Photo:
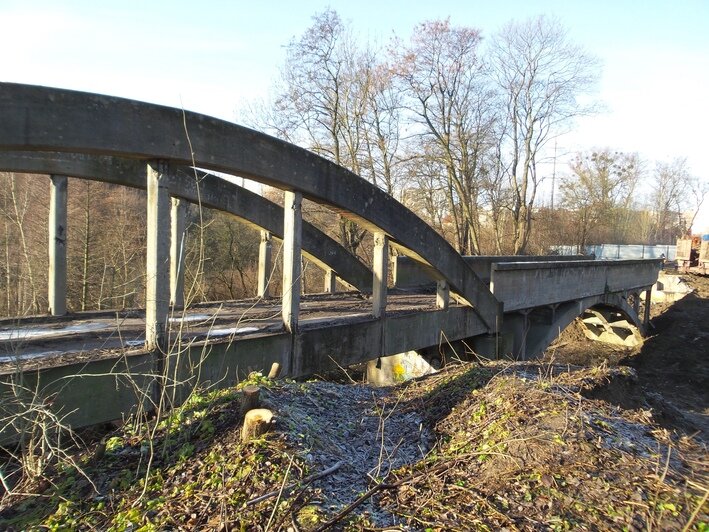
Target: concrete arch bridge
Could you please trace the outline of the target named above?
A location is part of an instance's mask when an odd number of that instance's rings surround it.
[[[649,294],[662,264],[659,260],[591,261],[578,257],[462,257],[423,220],[362,178],[306,150],[238,125],[183,110],[101,95],[0,82],[0,171],[50,174],[49,275],[49,315],[4,320],[0,325],[2,411],[18,409],[18,384],[52,398],[52,408],[64,413],[68,424],[78,426],[119,418],[167,390],[175,403],[181,401],[198,385],[230,385],[248,370],[267,370],[277,361],[284,375],[300,376],[413,350],[433,353],[442,343],[467,339],[480,352],[524,358],[536,356],[572,321],[585,313],[590,328],[603,334],[630,335],[647,325]],[[67,176],[113,183],[147,190],[145,309],[66,315],[66,238],[72,235],[66,224]],[[183,309],[182,237],[186,202],[217,209],[261,229],[257,298]],[[337,243],[301,218],[303,197],[323,205],[372,232],[375,245],[371,269]],[[301,258],[302,254],[325,270],[325,285],[321,294],[301,296]],[[286,200],[283,208],[215,174],[243,177],[282,189]],[[276,299],[268,297],[272,237],[282,240],[282,295]],[[390,248],[398,250],[393,287],[387,286]],[[646,293],[645,316],[639,317],[640,293]],[[336,293],[336,279],[347,291]]]

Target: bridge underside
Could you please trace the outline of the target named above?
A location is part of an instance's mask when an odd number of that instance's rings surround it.
[[[526,360],[539,357],[559,337],[562,332],[576,320],[581,319],[587,339],[631,347],[639,343],[646,327],[635,309],[628,302],[624,294],[613,294],[609,293],[585,297],[556,305],[527,309],[523,312],[505,313],[501,336],[502,354],[518,360]]]

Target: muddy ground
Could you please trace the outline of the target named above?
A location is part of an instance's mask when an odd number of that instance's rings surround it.
[[[38,452],[16,449],[16,458],[26,465],[24,476],[7,455],[2,470],[6,492],[0,501],[0,528],[47,530],[516,530],[708,530],[709,460],[707,451],[709,279],[696,277],[689,279],[697,292],[674,304],[654,307],[652,336],[637,350],[621,350],[586,341],[577,329],[570,329],[539,363],[485,362],[449,366],[436,374],[395,387],[375,389],[361,383],[272,381],[253,374],[250,383],[261,386],[262,403],[276,414],[275,428],[262,439],[241,443],[240,390],[200,391],[183,407],[159,418],[130,420],[120,428],[88,434],[74,447],[55,448],[56,439],[36,439]]]

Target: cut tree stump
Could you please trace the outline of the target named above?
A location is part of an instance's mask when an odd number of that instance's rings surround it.
[[[281,369],[281,365],[279,363],[275,362],[274,362],[271,367],[268,377],[270,379],[275,379],[279,377]]]
[[[246,413],[242,430],[242,442],[247,442],[269,431],[275,421],[273,413],[267,409],[252,409]]]
[[[239,406],[241,415],[244,416],[248,411],[259,408],[259,400],[260,388],[255,385],[248,385],[241,390],[240,406]]]

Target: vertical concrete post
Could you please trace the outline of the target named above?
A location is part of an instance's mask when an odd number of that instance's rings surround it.
[[[643,320],[643,324],[646,328],[649,324],[650,319],[650,315],[651,297],[652,287],[651,286],[645,291],[644,314]]]
[[[388,267],[389,259],[389,247],[388,236],[383,232],[374,232],[373,282],[373,315],[376,319],[382,317],[386,310],[387,296]]]
[[[270,297],[269,286],[269,280],[271,273],[272,263],[272,241],[270,232],[263,230],[260,233],[259,257],[258,270],[258,286],[257,297],[267,299]]]
[[[147,239],[146,262],[146,350],[165,349],[167,319],[169,310],[170,290],[169,277],[170,237],[170,215],[171,207],[167,184],[168,163],[164,161],[153,161],[147,165]]]
[[[437,285],[436,304],[438,308],[444,310],[449,307],[450,291],[448,281],[444,280],[437,281]]]
[[[49,310],[50,314],[57,316],[66,314],[66,280],[67,272],[66,249],[67,211],[67,186],[68,180],[66,176],[52,175],[50,189],[49,230],[49,250],[48,294]]]
[[[302,234],[302,193],[286,191],[284,195],[284,239],[283,243],[282,312],[282,320],[287,331],[291,333],[297,333],[301,285],[301,256]]]
[[[172,197],[171,201],[170,222],[171,220],[170,247],[170,302],[171,306],[184,307],[184,267],[185,245],[185,224],[187,208],[187,203],[183,200]]]
[[[640,300],[640,292],[636,292],[632,294],[633,296],[633,309],[637,317],[639,318]]]
[[[337,276],[334,270],[327,268],[324,273],[324,292],[327,293],[332,294],[336,293],[336,288]]]

